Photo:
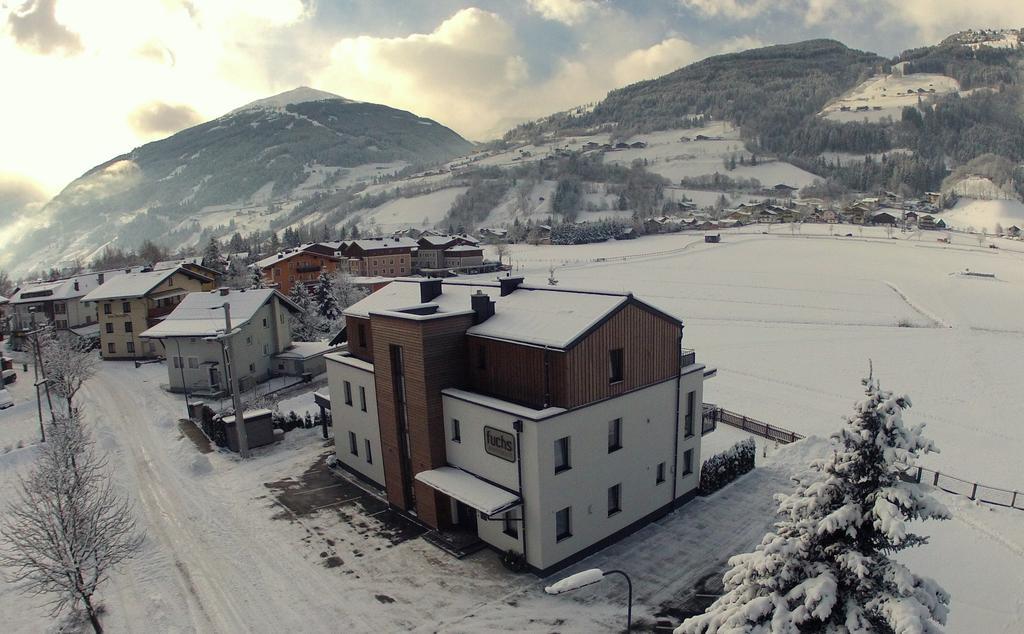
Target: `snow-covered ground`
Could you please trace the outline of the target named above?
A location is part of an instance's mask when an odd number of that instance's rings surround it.
[[[951,210],[943,212],[938,216],[944,219],[948,226],[965,230],[969,229],[980,232],[995,233],[997,223],[1001,225],[1004,230],[1012,226],[1024,227],[1024,204],[1018,200],[980,200],[961,198]]]
[[[859,381],[871,360],[883,387],[909,392],[915,402],[907,421],[925,421],[943,453],[926,457],[925,465],[983,483],[1020,489],[1024,482],[1019,466],[1024,440],[1016,402],[1024,360],[1024,243],[998,239],[999,251],[979,247],[975,236],[933,232],[886,235],[883,230],[805,224],[798,232],[781,225],[724,232],[722,244],[704,244],[701,234],[675,234],[573,247],[514,245],[513,263],[532,282],[543,283],[553,263],[560,286],[630,289],[685,319],[684,343],[720,373],[706,385],[706,400],[798,432],[823,435],[835,430],[860,394]],[[621,629],[625,591],[612,580],[552,598],[541,589],[563,575],[546,580],[508,573],[489,550],[458,561],[418,539],[390,540],[378,515],[344,502],[300,517],[289,514],[264,484],[298,478],[332,450],[315,429],[290,431],[283,443],[259,450],[250,462],[216,451],[203,455],[178,426],[184,401],[159,389],[167,368],[107,361],[83,390],[83,402],[101,448],[109,453],[115,479],[132,498],[148,540],[143,553],[115,575],[102,593],[109,631],[447,631],[603,632]],[[702,577],[718,572],[729,555],[752,548],[772,521],[772,493],[787,488],[789,475],[829,448],[820,438],[781,448],[761,443],[758,469],[710,498],[702,498],[564,572],[615,567],[631,572],[636,588],[634,615],[650,623],[656,613],[684,597]],[[943,493],[955,519],[925,528],[933,543],[905,554],[918,572],[937,578],[954,595],[948,631],[1017,632],[1024,619],[1024,512],[981,506]],[[8,631],[57,631],[35,601],[0,585],[0,608]],[[0,453],[0,494],[9,499],[16,473],[27,466],[35,450],[30,447]],[[35,411],[24,404],[0,413],[0,427],[30,442],[36,432]],[[705,439],[706,454],[723,449],[744,434],[723,426]],[[309,408],[309,394],[292,394],[280,404],[283,410]],[[996,274],[995,280],[955,275],[967,269]],[[938,244],[934,238],[949,235],[953,244]]]
[[[920,73],[906,75],[898,74],[877,75],[867,80],[846,94],[831,102],[819,113],[830,119],[841,122],[856,121],[877,121],[889,116],[898,121],[901,116],[903,107],[916,105],[919,98],[926,99],[930,96],[947,94],[959,91],[959,83],[954,79],[945,75]],[[868,111],[857,111],[857,107],[868,107]]]

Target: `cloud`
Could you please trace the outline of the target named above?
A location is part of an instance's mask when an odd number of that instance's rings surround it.
[[[143,44],[136,50],[136,54],[141,58],[159,64],[164,64],[170,67],[174,67],[176,62],[175,56],[172,50],[163,45],[159,41],[152,40]]]
[[[730,19],[748,19],[756,17],[769,10],[783,6],[787,3],[774,0],[679,0],[684,5],[690,7],[705,15],[712,16],[718,16]]]
[[[328,67],[315,78],[317,86],[350,98],[383,103],[449,122],[458,122],[467,134],[480,134],[488,127],[493,108],[525,86],[529,76],[526,64],[519,52],[519,43],[511,26],[496,14],[474,8],[459,10],[429,33],[390,38],[363,36],[342,39],[333,46]]]
[[[176,132],[201,122],[202,118],[198,112],[188,105],[174,105],[158,101],[145,104],[130,113],[128,121],[132,129],[141,137],[162,137]]]
[[[71,55],[79,53],[84,49],[79,36],[57,21],[56,16],[56,0],[32,0],[19,10],[15,9],[7,16],[11,33],[18,44],[44,55],[57,54]]]
[[[14,173],[0,172],[0,223],[10,221],[18,217],[31,206],[40,204],[48,200],[49,196],[42,186],[29,177]]]
[[[570,26],[575,25],[583,21],[600,8],[598,2],[591,0],[528,0],[529,7],[546,19],[560,22]]]

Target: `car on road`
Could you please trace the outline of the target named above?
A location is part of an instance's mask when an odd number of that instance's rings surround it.
[[[14,402],[9,393],[4,389],[0,389],[0,410],[2,410],[13,406]]]

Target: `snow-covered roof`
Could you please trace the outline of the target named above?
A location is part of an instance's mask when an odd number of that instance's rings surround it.
[[[220,290],[189,293],[174,310],[170,313],[158,324],[141,333],[140,337],[149,338],[213,336],[224,329],[224,313],[220,308],[225,302],[230,304],[232,327],[241,327],[250,321],[259,309],[275,296],[288,308],[297,312],[300,310],[293,302],[274,289],[251,289],[249,290],[232,290],[223,295]]]
[[[444,253],[446,253],[472,252],[476,253],[481,251],[481,247],[477,246],[463,245],[458,245],[447,248]]]
[[[126,273],[109,280],[82,298],[83,302],[91,302],[142,297],[148,294],[167,279],[179,271],[184,274],[201,280],[210,281],[210,279],[183,268],[167,269],[136,273]]]
[[[470,296],[478,291],[485,293],[495,302],[495,314],[483,322],[468,328],[467,333],[471,335],[561,349],[567,348],[590,329],[630,301],[641,303],[660,313],[664,311],[627,293],[575,290],[562,287],[523,285],[502,298],[498,282],[480,282],[454,280],[442,282],[442,293],[428,302],[429,307],[436,307],[436,315],[447,313],[463,313],[471,308]],[[420,279],[400,278],[349,307],[344,314],[348,316],[367,318],[373,313],[395,311],[421,305]]]
[[[327,342],[293,342],[289,348],[275,356],[275,358],[290,359],[307,359],[330,352],[338,350],[341,346],[333,346]]]
[[[100,276],[106,281],[125,274],[123,270],[113,270],[115,271],[92,272],[54,281],[30,283],[25,285],[9,298],[10,304],[16,304],[40,302],[55,300],[68,300],[83,297],[101,285]]]
[[[474,237],[467,234],[441,235],[425,234],[420,237],[420,241],[425,241],[431,245],[440,247],[450,243],[456,240],[462,240],[474,244],[478,244],[479,240]]]
[[[404,237],[390,237],[386,238],[381,238],[359,239],[350,242],[364,251],[399,248],[415,248],[419,244],[414,240]]]
[[[493,516],[507,511],[520,505],[521,500],[518,495],[489,483],[465,471],[449,466],[420,472],[415,475],[415,479],[479,511],[487,516]]]
[[[301,247],[285,250],[257,261],[254,265],[261,269],[268,267],[274,264],[291,258],[298,255],[306,254],[329,259],[336,260],[333,256],[324,255],[324,254],[306,250]]]
[[[183,265],[187,264],[203,266],[203,258],[200,256],[192,256],[183,258],[156,262],[152,267],[154,271],[176,268]]]

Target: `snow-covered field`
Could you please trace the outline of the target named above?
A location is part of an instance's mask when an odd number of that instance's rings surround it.
[[[908,75],[897,74],[877,75],[867,80],[846,94],[828,104],[820,113],[830,119],[841,122],[856,121],[878,121],[888,116],[899,121],[903,107],[916,105],[919,98],[924,99],[934,95],[941,95],[959,91],[959,83],[953,78],[937,74],[916,73]],[[868,111],[857,111],[857,107],[868,107]]]
[[[908,421],[925,421],[943,453],[926,457],[926,466],[996,486],[1024,488],[1019,457],[1024,450],[1017,403],[1024,363],[1024,243],[998,239],[999,251],[979,247],[974,236],[930,232],[887,235],[881,230],[855,228],[819,226],[805,225],[797,232],[783,226],[724,232],[722,244],[704,244],[701,234],[675,234],[573,247],[514,245],[512,257],[517,270],[537,284],[546,280],[552,263],[560,286],[630,289],[685,319],[684,344],[697,350],[698,360],[720,370],[706,385],[706,400],[802,433],[824,435],[836,429],[860,394],[859,381],[871,361],[884,387],[908,392],[915,400]],[[116,480],[131,496],[148,538],[143,554],[114,576],[102,593],[109,631],[452,631],[601,632],[621,629],[625,592],[619,583],[606,582],[557,598],[542,594],[546,580],[506,572],[488,550],[458,561],[418,539],[392,543],[377,516],[353,506],[330,507],[302,517],[290,516],[263,484],[300,476],[331,450],[318,436],[321,430],[293,430],[282,444],[263,449],[248,463],[221,452],[202,454],[178,427],[184,402],[158,388],[167,375],[164,366],[107,362],[83,390],[84,405],[101,447],[109,453]],[[772,521],[772,493],[787,488],[789,474],[829,448],[823,440],[813,439],[785,449],[762,444],[761,468],[710,498],[701,499],[564,572],[596,567],[624,568],[634,576],[635,616],[651,622],[655,613],[687,594],[701,578],[718,571],[727,556],[752,547]],[[906,555],[918,572],[937,578],[953,595],[949,632],[1017,632],[1024,621],[1024,512],[981,506],[942,493],[955,519],[926,528],[933,542]],[[2,585],[0,607],[8,631],[58,631],[35,602]],[[32,442],[37,434],[27,377],[20,376],[19,409],[0,412],[3,443]],[[34,450],[30,447],[0,453],[0,494],[9,499],[15,474],[29,463]],[[707,454],[743,437],[738,431],[723,427],[705,439]],[[309,395],[298,394],[281,403],[284,410],[309,407]],[[995,280],[956,275],[966,269],[996,274]],[[934,241],[949,234],[950,246]]]
[[[948,226],[965,230],[972,229],[979,232],[995,233],[997,223],[1001,225],[1004,230],[1012,226],[1024,227],[1024,204],[1018,200],[977,200],[962,197],[951,210],[941,213],[939,217],[945,220]]]

